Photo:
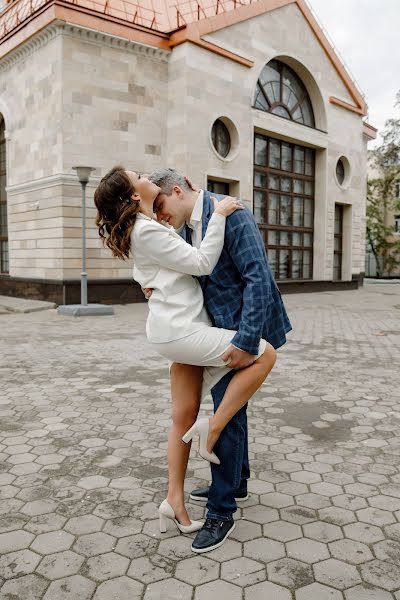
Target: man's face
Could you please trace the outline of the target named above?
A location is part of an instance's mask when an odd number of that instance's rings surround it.
[[[183,192],[179,186],[175,186],[171,195],[167,195],[161,192],[155,199],[153,209],[158,221],[164,221],[176,229],[180,228],[184,223],[186,219],[185,206],[183,199]]]

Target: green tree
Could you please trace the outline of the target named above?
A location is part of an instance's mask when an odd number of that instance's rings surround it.
[[[386,274],[390,275],[400,264],[400,239],[394,235],[394,228],[386,224],[386,214],[400,212],[399,188],[400,184],[400,118],[393,118],[386,121],[384,130],[382,134],[382,142],[380,146],[370,152],[371,165],[376,169],[378,176],[368,181],[367,192],[367,239],[376,260],[378,278]],[[395,107],[400,108],[400,90],[396,96]]]

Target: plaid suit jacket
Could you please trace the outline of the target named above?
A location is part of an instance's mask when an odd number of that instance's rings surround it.
[[[275,349],[286,343],[286,335],[292,328],[279,291],[270,268],[261,235],[252,213],[247,209],[236,211],[227,218],[224,247],[217,265],[210,276],[203,276],[199,278],[203,292],[206,306],[215,327],[238,330],[231,343],[237,347],[254,355],[258,353],[260,339],[265,338]],[[210,193],[204,190],[202,226],[202,237],[203,239],[214,208]],[[181,233],[183,238],[190,242],[190,231],[186,224]],[[212,195],[220,200],[224,196]]]

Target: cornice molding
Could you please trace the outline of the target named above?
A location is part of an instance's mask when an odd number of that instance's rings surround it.
[[[359,115],[363,115],[364,113],[363,109],[357,106],[354,106],[347,102],[336,97],[330,95],[329,99],[330,103],[338,106],[351,112],[355,113]]]
[[[169,59],[170,51],[168,51],[144,44],[88,28],[61,21],[54,21],[18,47],[0,59],[0,73],[7,70],[47,44],[58,36],[66,36],[71,37],[104,47],[104,45],[118,49],[120,49],[158,61],[167,62]]]
[[[63,30],[63,34],[72,37],[82,39],[101,46],[107,45],[111,47],[127,51],[160,61],[165,62],[169,61],[170,51],[165,50],[139,42],[133,41],[128,39],[70,23],[60,21],[56,24]]]
[[[372,140],[377,139],[378,129],[374,127],[370,124],[367,122],[363,122],[363,132],[364,136]]]
[[[60,35],[62,35],[62,23],[54,22],[36,34],[24,43],[0,59],[0,72],[6,71],[32,54]]]
[[[10,185],[6,187],[6,192],[8,197],[16,196],[25,193],[37,191],[62,185],[71,185],[81,188],[80,184],[75,174],[62,174],[62,173],[18,184]],[[90,180],[87,185],[88,188],[96,188],[101,178],[100,176],[92,175]]]

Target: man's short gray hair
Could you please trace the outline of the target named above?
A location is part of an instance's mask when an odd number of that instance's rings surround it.
[[[173,188],[177,185],[185,191],[191,191],[192,189],[187,182],[183,175],[179,174],[175,169],[169,168],[164,168],[153,171],[149,176],[149,180],[156,184],[157,186],[161,188],[161,193],[165,194],[168,196],[172,194]]]

